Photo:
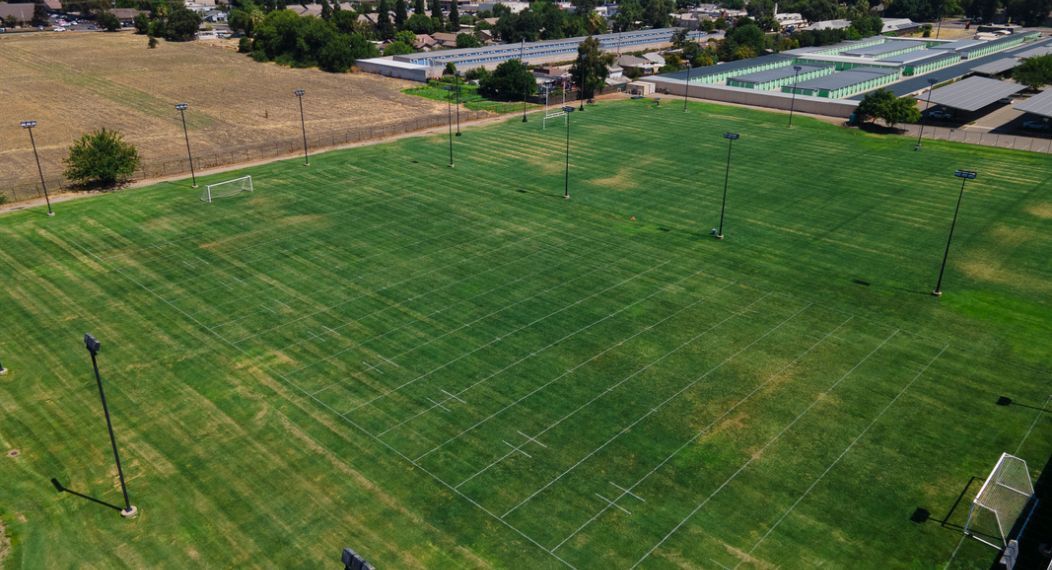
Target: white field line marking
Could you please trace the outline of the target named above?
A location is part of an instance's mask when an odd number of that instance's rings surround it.
[[[279,378],[287,384],[316,403],[339,417],[363,434],[367,436],[405,461],[414,468],[429,476],[436,482],[445,487],[486,514],[500,524],[511,530],[569,568],[575,568],[572,564],[550,551],[534,539],[513,525],[503,520],[494,513],[470,497],[456,489],[432,472],[413,460],[354,421],[340,414],[325,402],[321,401],[280,373],[261,365],[262,368],[272,375]],[[156,293],[133,277],[128,275],[118,268],[114,268],[115,272],[137,285],[174,310],[221,341],[240,353],[247,355],[248,350],[237,345],[210,329],[200,321],[184,310]],[[89,250],[80,248],[101,263],[105,265],[96,255]]]
[[[809,303],[792,314],[693,380],[688,383],[609,438],[602,444],[585,455],[575,463],[546,484],[532,493],[502,515],[504,517],[526,504],[533,498],[553,485],[586,461],[650,416],[658,411],[670,402],[705,378],[721,368],[733,359],[776,331],[813,305]],[[610,387],[585,404],[571,412],[538,434],[543,434],[588,405],[602,397],[627,380],[628,378]],[[690,343],[694,339],[682,344],[652,363],[632,374],[629,378],[638,374]],[[754,301],[738,314],[744,313],[749,307],[768,296],[766,295]],[[729,320],[733,315],[724,320]]]
[[[335,386],[333,385],[328,385],[320,389],[310,393],[309,395],[314,396],[331,388]]]
[[[768,376],[766,380],[758,385],[751,391],[710,422],[668,455],[628,488],[623,490],[625,494],[632,495],[632,491],[639,486],[682,451],[728,416],[790,368],[796,365],[816,348],[830,338],[837,338],[834,333],[851,321],[853,317],[848,318],[798,355],[791,361],[775,372]],[[594,515],[555,546],[552,550],[556,550],[604,514],[605,508]],[[621,488],[612,482],[611,484]]]
[[[527,236],[504,244],[498,247],[459,258],[449,263],[441,265],[428,271],[408,277],[372,291],[353,296],[322,308],[302,315],[289,321],[262,330],[234,341],[238,344],[256,338],[273,331],[281,329],[293,324],[345,305],[366,296],[373,295],[401,284],[415,280],[464,263],[469,260],[491,254],[531,239]],[[444,248],[440,250],[413,260],[414,264],[446,249]],[[458,247],[471,241],[466,241],[449,247]]]
[[[1050,395],[1042,406],[1040,410],[1038,410],[1032,423],[1015,450],[1013,455],[1017,455],[1032,432],[1040,420],[1044,415],[1049,401],[1052,401],[1052,395]]]
[[[430,398],[426,398],[430,401],[437,406],[446,411],[449,412],[450,410],[438,402],[436,402]]]
[[[460,305],[467,303],[475,299],[550,270],[546,268],[536,272],[530,273],[508,282],[503,283],[466,299],[461,300],[426,315],[411,320],[382,334],[377,335],[353,344],[325,357],[287,373],[291,376],[322,363],[333,360],[342,354],[357,347],[362,346],[372,341],[386,336],[404,328],[412,323],[424,321]],[[507,263],[496,265],[486,270],[416,295],[401,303],[387,306],[337,326],[336,329],[340,329],[352,323],[361,321],[394,308],[402,307],[407,303],[436,292],[458,285],[463,282],[481,275],[507,266],[548,251],[542,248],[525,256],[519,257]],[[556,266],[561,267],[573,263],[573,261]],[[573,257],[574,262],[584,254]]]
[[[684,306],[667,316],[612,344],[541,385],[486,417],[432,448],[415,459],[418,461],[458,439],[540,391],[584,366],[637,337],[670,320],[708,299],[702,298],[694,301]],[[731,287],[733,282],[716,291],[717,293]],[[726,322],[730,317],[721,322]],[[708,329],[712,330],[715,326]]]
[[[920,369],[917,373],[895,396],[866,426],[837,457],[808,487],[776,521],[757,541],[747,552],[749,556],[762,544],[825,477],[850,451],[861,439],[881,418],[914,384],[946,350],[950,344],[946,344],[931,360]],[[733,568],[737,569],[745,561],[741,561]]]
[[[533,357],[553,347],[574,336],[592,328],[597,325],[667,290],[670,286],[679,284],[704,272],[700,270],[694,273],[679,279],[672,283],[663,285],[651,293],[600,318],[555,340],[544,346],[481,378],[457,392],[459,396]],[[426,408],[414,414],[408,416],[383,430],[378,435],[382,436],[390,431],[408,423],[429,412],[431,409]],[[560,378],[581,365],[578,365],[556,378]],[[505,334],[495,340],[501,340]],[[732,285],[728,284],[724,289]]]
[[[577,275],[571,279],[562,281],[551,286],[544,290],[537,292],[530,296],[495,310],[468,323],[463,324],[454,329],[447,331],[440,336],[445,336],[472,324],[479,321],[508,309],[516,305],[536,298],[544,295],[556,289],[563,287],[597,271],[604,268],[601,266],[597,266]],[[394,328],[387,332],[370,338],[357,344],[359,346],[363,346],[371,341],[385,336],[407,326],[410,323],[404,323],[404,324]],[[352,348],[356,345],[352,345],[315,363],[327,360]],[[415,350],[427,343],[425,342],[399,354],[393,356],[396,358]],[[314,365],[312,364],[300,368],[291,373],[294,374],[299,371]],[[499,341],[503,339],[503,337],[508,335],[503,335],[496,338],[495,341]],[[391,362],[390,360],[381,356],[377,353],[374,353],[384,360]],[[354,375],[359,371],[353,371],[349,374]],[[381,312],[385,309],[381,309],[373,312]],[[392,362],[397,367],[401,369],[401,367]],[[432,314],[436,314],[442,311],[437,311]],[[385,430],[381,435],[387,432],[389,430]],[[423,319],[415,319],[415,321],[419,321]],[[336,384],[342,384],[339,380]],[[354,412],[357,408],[350,410]]]
[[[348,410],[348,414],[357,410],[419,381],[465,358],[499,342],[506,337],[526,329],[553,316],[571,308],[591,298],[639,278],[648,273],[667,265],[672,260],[666,260],[631,276],[602,290],[580,299],[559,309],[519,327],[499,338],[488,342],[445,363],[435,368],[382,393]]]
[[[520,429],[516,432],[527,440],[536,444],[543,448],[547,448],[547,446],[535,438],[524,433]]]
[[[702,501],[638,560],[632,565],[630,569],[638,566],[673,535],[709,502],[725,488],[768,448],[777,441],[793,426],[821,401],[823,396],[833,391],[836,387],[874,354],[887,344],[900,330],[896,329],[877,346],[834,382],[829,388],[822,392],[802,411],[767,442],[708,496]]]
[[[519,452],[520,453],[528,458],[532,459],[532,457],[520,448],[528,442],[524,442],[517,446],[510,443],[505,440],[501,440],[515,452]],[[458,486],[463,485],[463,482],[459,485]]]
[[[441,392],[445,394],[448,398],[449,400],[453,400],[458,402],[462,404],[463,404],[467,403],[462,399],[455,395],[450,393],[444,389],[440,389]]]
[[[620,510],[626,514],[631,516],[631,512],[626,509],[620,505],[597,492],[593,493],[599,498],[606,503],[609,508],[611,506]]]
[[[617,500],[624,496],[630,496],[642,502],[647,502],[643,498],[635,494],[629,489],[624,488],[617,484],[609,480],[608,483],[616,488],[623,493],[615,500]]]
[[[944,570],[948,570],[955,558],[960,548],[963,544],[967,535],[963,533],[956,546],[953,550],[949,559],[944,566]]]

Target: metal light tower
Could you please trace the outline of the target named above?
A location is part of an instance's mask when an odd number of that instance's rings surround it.
[[[928,78],[927,81],[929,85],[928,95],[924,111],[922,114],[920,121],[920,127],[917,141],[914,150],[919,151],[922,143],[921,138],[923,134],[925,117],[930,107],[930,103],[934,85],[938,81],[933,78]]]
[[[725,132],[723,137],[728,140],[728,149],[723,193],[720,217],[718,229],[715,235],[716,239],[723,240],[724,238],[723,229],[724,217],[731,162],[731,153],[733,142],[741,137],[739,133]]]
[[[570,116],[576,109],[572,106],[564,106],[563,110],[567,117],[566,132],[566,152],[564,178],[564,199],[569,199],[570,197],[568,189],[569,155],[570,157]]]
[[[460,97],[461,89],[459,80],[460,76],[460,71],[458,70],[454,72],[455,87],[456,97],[456,131],[455,136],[459,137],[461,134],[459,113],[460,103]]]
[[[97,363],[97,355],[101,347],[100,342],[87,332],[84,336],[84,343],[91,356],[92,363],[99,391],[117,469],[125,504],[125,508],[121,512],[121,517],[130,518],[137,516],[137,508],[130,503],[122,468],[117,445],[109,412]]]
[[[28,130],[41,183],[48,209],[48,216],[54,216],[55,214],[52,209],[48,192],[42,171],[37,149],[35,145],[35,140],[32,129],[38,124],[35,120],[30,120],[28,121],[22,121],[20,124],[22,128]]]
[[[527,99],[528,88],[524,86],[523,96],[522,117],[522,121],[523,123],[527,122],[526,110],[527,102],[526,97]],[[520,45],[520,64],[521,62],[525,67],[526,65],[524,58],[524,47],[525,39],[523,38]]]
[[[192,157],[185,118],[185,112],[188,108],[187,103],[179,103],[174,106],[175,108],[180,111],[184,133],[184,138],[185,138],[188,157],[192,178],[192,187],[197,189],[196,177],[193,164]]]
[[[453,168],[454,166],[453,141],[453,129],[452,106],[453,93],[449,93],[447,96],[447,112],[449,135],[449,162],[448,167]],[[452,92],[452,86],[448,89]]]
[[[953,235],[966,183],[969,180],[973,180],[977,177],[977,173],[973,171],[956,170],[954,174],[955,177],[961,178],[962,181],[958,198],[952,220],[944,254],[936,286],[931,295],[938,297],[942,295],[941,285]]]
[[[803,67],[799,65],[793,65],[794,73],[794,80],[792,92],[791,97],[791,106],[789,116],[788,125],[791,129],[793,115],[795,107],[795,99],[799,73]]]
[[[692,66],[688,60],[687,65],[687,71],[686,82],[684,92],[683,107],[683,111],[686,112],[687,110],[687,104],[689,89],[692,67]]]
[[[305,130],[305,123],[303,103],[303,97],[306,92],[302,89],[297,89],[292,93],[298,98],[301,118],[301,128],[303,140],[303,146],[305,162],[305,166],[309,166],[309,160],[307,138]]]

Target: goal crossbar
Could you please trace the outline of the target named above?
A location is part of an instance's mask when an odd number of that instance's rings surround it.
[[[234,179],[206,185],[201,195],[201,200],[207,203],[211,203],[216,199],[230,197],[237,195],[244,192],[254,192],[252,176],[244,176]]]
[[[966,534],[983,543],[998,549],[1005,548],[1009,542],[1009,535],[1033,498],[1034,492],[1028,469],[1025,461],[1007,453],[1003,453],[980,488],[972,502],[964,528]]]

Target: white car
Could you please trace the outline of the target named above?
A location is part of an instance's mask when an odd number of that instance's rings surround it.
[[[53,31],[56,32],[64,32],[68,30],[64,27],[60,27],[62,26],[53,28]]]

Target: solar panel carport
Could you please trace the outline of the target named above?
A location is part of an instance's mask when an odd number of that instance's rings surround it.
[[[971,77],[934,90],[931,94],[930,101],[935,104],[970,112],[980,109],[1025,89],[1025,86],[981,77]]]
[[[1016,104],[1012,106],[1018,110],[1046,117],[1052,117],[1052,90],[1045,90],[1038,94]]]

